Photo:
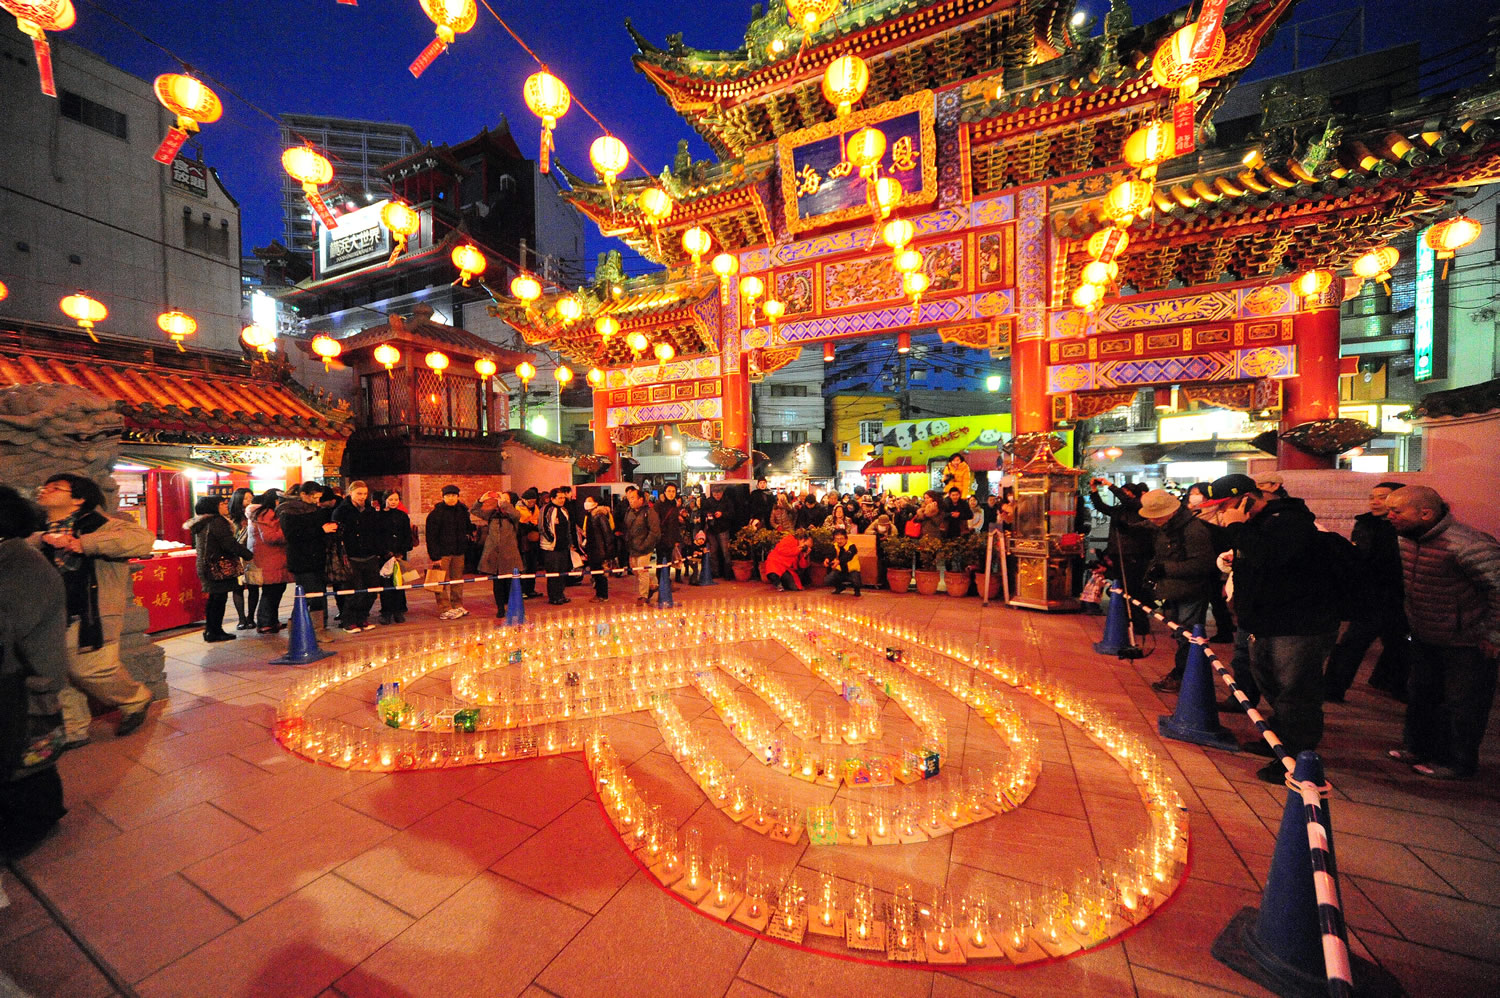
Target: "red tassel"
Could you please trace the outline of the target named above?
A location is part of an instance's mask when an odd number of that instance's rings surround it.
[[[552,133],[550,129],[544,127],[542,132],[539,156],[539,173],[544,174],[549,174],[550,155],[553,148]]]
[[[317,215],[326,228],[332,229],[337,227],[337,220],[328,208],[322,197],[314,191],[306,194],[305,198],[308,204]]]
[[[44,36],[39,34],[33,38],[33,47],[38,68],[41,91],[47,96],[55,98],[58,96],[49,45]]]
[[[414,78],[419,78],[423,73],[447,47],[445,42],[440,38],[435,37],[419,55],[415,61],[410,65],[409,70]]]
[[[154,160],[167,166],[173,162],[188,136],[187,132],[173,126],[168,131],[155,153]]]

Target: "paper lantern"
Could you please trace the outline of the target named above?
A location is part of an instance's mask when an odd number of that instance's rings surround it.
[[[823,363],[832,363],[835,358],[835,347],[833,341],[825,341],[823,348]]]
[[[388,267],[406,250],[409,236],[416,233],[420,228],[420,214],[404,202],[392,200],[386,203],[381,210],[381,219],[386,228],[395,236],[393,248],[388,260]]]
[[[605,135],[594,140],[589,151],[590,161],[594,168],[602,177],[607,186],[611,186],[616,178],[629,166],[629,151],[623,142],[611,135]]]
[[[264,357],[277,337],[276,331],[256,324],[249,324],[242,329],[241,340],[246,346],[259,351]]]
[[[329,182],[333,176],[333,169],[329,161],[315,150],[307,146],[295,146],[284,150],[281,161],[286,172],[301,184],[307,203],[327,229],[337,228],[337,222],[318,191],[318,187]]]
[[[740,292],[743,297],[753,302],[759,299],[764,291],[764,283],[759,277],[751,275],[744,277],[740,283]]]
[[[400,350],[390,343],[382,343],[375,348],[372,355],[376,361],[384,366],[388,373],[392,372],[395,364],[399,362],[402,356]]]
[[[60,308],[65,315],[75,320],[79,326],[87,330],[92,340],[98,342],[97,336],[93,331],[95,324],[105,319],[108,315],[108,309],[100,302],[81,290],[60,300]]]
[[[1391,276],[1390,272],[1399,260],[1399,253],[1394,247],[1385,246],[1366,252],[1354,261],[1352,269],[1356,275],[1366,280],[1374,280],[1381,283],[1389,295],[1391,291],[1389,283]]]
[[[638,356],[644,352],[649,344],[648,338],[642,333],[638,331],[631,334],[628,338],[627,343],[633,353]]]
[[[899,332],[897,336],[897,344],[896,348],[898,354],[909,354],[911,349],[911,334],[908,332]]]
[[[480,357],[475,360],[474,365],[474,369],[479,376],[482,384],[487,383],[488,379],[494,375],[498,369],[496,362],[492,359],[487,357]]]
[[[565,365],[560,365],[555,369],[554,376],[561,389],[565,389],[573,378],[573,371]]]
[[[924,262],[923,256],[919,251],[912,249],[906,249],[896,254],[894,266],[899,273],[905,274],[912,273],[921,269]]]
[[[571,94],[564,83],[544,69],[532,75],[524,82],[523,96],[528,108],[542,120],[543,128],[541,139],[538,168],[543,175],[549,172],[550,154],[554,148],[553,133],[558,119],[566,113],[571,105]]]
[[[1119,228],[1106,228],[1094,233],[1087,242],[1087,250],[1092,257],[1102,262],[1109,262],[1126,248],[1129,242],[1129,235]]]
[[[853,105],[863,97],[869,82],[869,69],[864,60],[857,55],[847,54],[833,60],[825,70],[822,82],[822,91],[826,100],[835,106],[837,118],[847,116],[851,111]]]
[[[474,27],[477,19],[477,5],[475,0],[420,0],[421,7],[435,26],[435,37],[410,66],[409,70],[414,78],[419,78],[425,70],[455,39],[457,34],[466,33]]]
[[[516,374],[523,386],[527,385],[532,378],[536,375],[536,370],[530,362],[522,360],[515,369]]]
[[[712,239],[708,232],[700,227],[694,226],[684,231],[681,238],[683,248],[690,256],[693,262],[695,275],[700,266],[702,258],[712,246]]]
[[[652,350],[659,363],[664,364],[671,360],[675,355],[675,350],[670,343],[662,342],[658,342]]]
[[[1325,269],[1313,269],[1300,274],[1294,281],[1294,287],[1300,297],[1307,299],[1319,298],[1331,285],[1334,277],[1333,272]]]
[[[0,0],[0,7],[17,18],[18,30],[32,38],[34,54],[37,62],[40,86],[43,93],[50,97],[57,97],[49,44],[44,32],[68,30],[76,21],[76,12],[71,0]]]
[[[1138,217],[1148,212],[1152,204],[1153,185],[1142,180],[1126,179],[1116,184],[1103,198],[1103,208],[1106,215],[1119,227],[1127,227]]]
[[[767,299],[762,306],[762,310],[765,315],[773,327],[782,317],[785,313],[786,307],[784,303],[775,299]]]
[[[313,353],[322,359],[325,371],[329,370],[331,361],[339,356],[342,352],[342,345],[336,340],[325,334],[319,334],[313,338],[310,345]]]
[[[1074,288],[1071,297],[1072,304],[1087,311],[1093,311],[1102,299],[1104,293],[1102,287],[1096,284],[1084,283]]]
[[[873,179],[885,154],[887,143],[886,137],[882,131],[876,128],[864,127],[855,132],[849,139],[846,146],[846,157],[850,164],[858,168],[862,177]]]
[[[444,373],[450,365],[450,358],[440,351],[433,350],[425,356],[424,361],[427,367],[434,372],[441,382]]]
[[[200,123],[212,123],[221,117],[223,108],[220,99],[213,91],[193,76],[182,74],[163,74],[154,80],[154,90],[160,103],[177,116],[175,122],[156,151],[154,158],[160,163],[171,164],[190,133],[198,132]]]
[[[578,299],[570,295],[565,295],[555,303],[556,313],[565,325],[570,325],[582,316],[582,306]]]
[[[1123,150],[1123,156],[1127,164],[1140,171],[1142,178],[1149,179],[1156,175],[1158,165],[1174,156],[1175,128],[1171,120],[1156,120],[1134,131],[1126,140]]]
[[[737,257],[727,252],[723,252],[715,256],[711,263],[711,268],[720,280],[721,302],[727,305],[729,298],[729,290],[731,278],[739,271],[739,262]]]
[[[911,242],[915,234],[915,227],[910,221],[903,219],[898,219],[888,222],[882,229],[882,239],[886,245],[899,253]]]
[[[450,255],[453,264],[460,271],[460,277],[453,283],[460,283],[464,286],[469,286],[471,279],[484,273],[487,268],[487,260],[483,253],[474,245],[467,243],[463,243],[453,249]]]
[[[1197,38],[1198,24],[1191,22],[1173,33],[1158,48],[1152,60],[1152,77],[1159,86],[1177,88],[1181,99],[1188,99],[1197,91],[1200,77],[1215,65],[1224,52],[1226,41],[1222,30],[1215,30],[1206,54],[1196,59],[1192,54]]]
[[[523,273],[512,280],[510,287],[511,293],[529,310],[533,303],[540,298],[542,290],[540,283],[531,275]]]
[[[923,294],[930,285],[930,280],[924,272],[918,270],[903,275],[902,282],[903,291],[913,299],[912,318],[914,322],[919,318],[920,300]]]
[[[597,388],[602,385],[605,377],[603,371],[597,367],[593,367],[588,372],[586,376],[586,380],[590,386]]]
[[[873,200],[879,212],[880,219],[885,220],[899,203],[903,193],[902,183],[896,177],[880,177],[874,184],[871,192]]]
[[[596,318],[594,326],[596,331],[600,336],[603,342],[607,344],[612,336],[618,333],[621,327],[619,322],[614,316],[605,315]]]
[[[665,220],[672,212],[674,203],[669,194],[660,187],[647,187],[637,195],[637,203],[642,213],[649,225],[654,226]]]
[[[1104,454],[1107,459],[1114,460],[1120,458],[1123,454],[1123,450],[1117,446],[1111,446],[1104,449]]]
[[[1118,274],[1118,264],[1111,262],[1107,263],[1095,260],[1085,264],[1082,270],[1082,279],[1086,284],[1105,285],[1114,281]]]
[[[1445,261],[1441,277],[1446,278],[1449,261],[1454,257],[1457,251],[1475,242],[1481,233],[1481,223],[1462,214],[1435,224],[1426,231],[1423,237],[1425,244],[1434,251],[1435,258]]]
[[[805,32],[810,33],[816,30],[822,23],[835,15],[840,8],[840,0],[787,0],[786,4],[789,24],[800,28]]]
[[[5,300],[8,296],[9,293],[7,285],[2,281],[0,281],[0,301]]]

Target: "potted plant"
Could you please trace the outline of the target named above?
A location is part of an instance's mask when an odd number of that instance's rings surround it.
[[[972,582],[971,551],[973,547],[973,535],[961,535],[945,542],[942,546],[942,556],[946,570],[946,590],[948,595],[955,597],[963,597],[968,595]]]
[[[894,535],[884,539],[883,543],[886,565],[886,579],[891,592],[900,594],[909,592],[912,580],[911,569],[916,553],[916,541],[908,537]]]
[[[982,574],[985,566],[987,533],[980,533],[973,536],[973,543],[968,553],[968,564],[977,585],[984,585]],[[1001,542],[996,538],[990,564],[991,574],[988,581],[988,591],[984,594],[988,600],[995,600],[1001,595],[1001,573],[1005,567],[1001,555]]]
[[[731,567],[735,581],[744,582],[751,580],[756,561],[757,531],[753,527],[747,526],[739,530],[730,540]]]
[[[917,540],[915,554],[916,562],[915,583],[918,593],[925,595],[932,595],[937,593],[941,575],[937,568],[937,563],[943,552],[943,542],[937,538],[930,537]]]
[[[835,550],[832,540],[832,531],[828,528],[814,528],[808,531],[811,542],[809,554],[809,584],[812,589],[825,585],[828,569],[826,561],[834,556]]]

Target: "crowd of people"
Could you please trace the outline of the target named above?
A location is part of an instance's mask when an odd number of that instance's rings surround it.
[[[1369,489],[1367,511],[1356,517],[1350,540],[1321,526],[1304,501],[1288,493],[1283,475],[1269,471],[1254,478],[1240,474],[1191,485],[1181,498],[1165,490],[1092,480],[1090,502],[1109,519],[1111,529],[1096,571],[1181,625],[1173,668],[1152,686],[1160,692],[1178,692],[1190,650],[1184,634],[1205,626],[1211,611],[1216,625],[1210,642],[1232,643],[1233,679],[1254,705],[1270,704],[1273,729],[1289,753],[1316,748],[1323,737],[1325,704],[1343,702],[1372,643],[1381,641],[1381,652],[1368,678],[1369,685],[1407,704],[1402,740],[1387,755],[1434,780],[1468,780],[1477,773],[1479,747],[1493,702],[1500,645],[1500,541],[1456,520],[1440,495],[1430,488],[1386,480]],[[1150,619],[1135,605],[1130,622],[1135,637],[1149,633]],[[1268,782],[1281,783],[1284,769],[1274,758],[1258,774]],[[1257,739],[1241,747],[1261,755],[1274,755],[1267,743]],[[1218,709],[1237,712],[1239,704],[1226,696]],[[1113,502],[1102,501],[1101,488],[1113,494]]]

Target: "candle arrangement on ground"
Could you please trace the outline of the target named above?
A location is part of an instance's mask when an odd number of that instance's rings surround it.
[[[277,713],[276,736],[283,746],[304,758],[347,769],[402,772],[582,751],[604,812],[623,842],[660,885],[707,915],[780,940],[880,961],[942,965],[978,961],[1022,965],[1098,945],[1147,917],[1176,889],[1186,870],[1188,826],[1181,799],[1147,744],[1084,698],[1010,660],[931,629],[898,625],[829,601],[717,600],[667,610],[568,612],[518,627],[479,624],[367,647],[361,656],[313,668],[289,689]],[[1040,742],[1014,699],[1029,697],[1074,725],[1121,766],[1144,804],[1148,826],[1118,855],[1016,893],[837,877],[826,870],[776,869],[778,850],[839,846],[915,846],[1020,808],[1042,774]],[[604,719],[646,711],[673,757],[727,825],[677,824],[641,789],[612,746]],[[962,767],[951,763],[944,697],[953,697],[986,723],[968,726]],[[334,689],[373,705],[366,718],[320,714],[318,700]],[[717,720],[746,754],[734,761],[709,729]],[[734,828],[764,835],[765,852],[756,852]],[[695,714],[684,717],[683,700],[701,698]]]

